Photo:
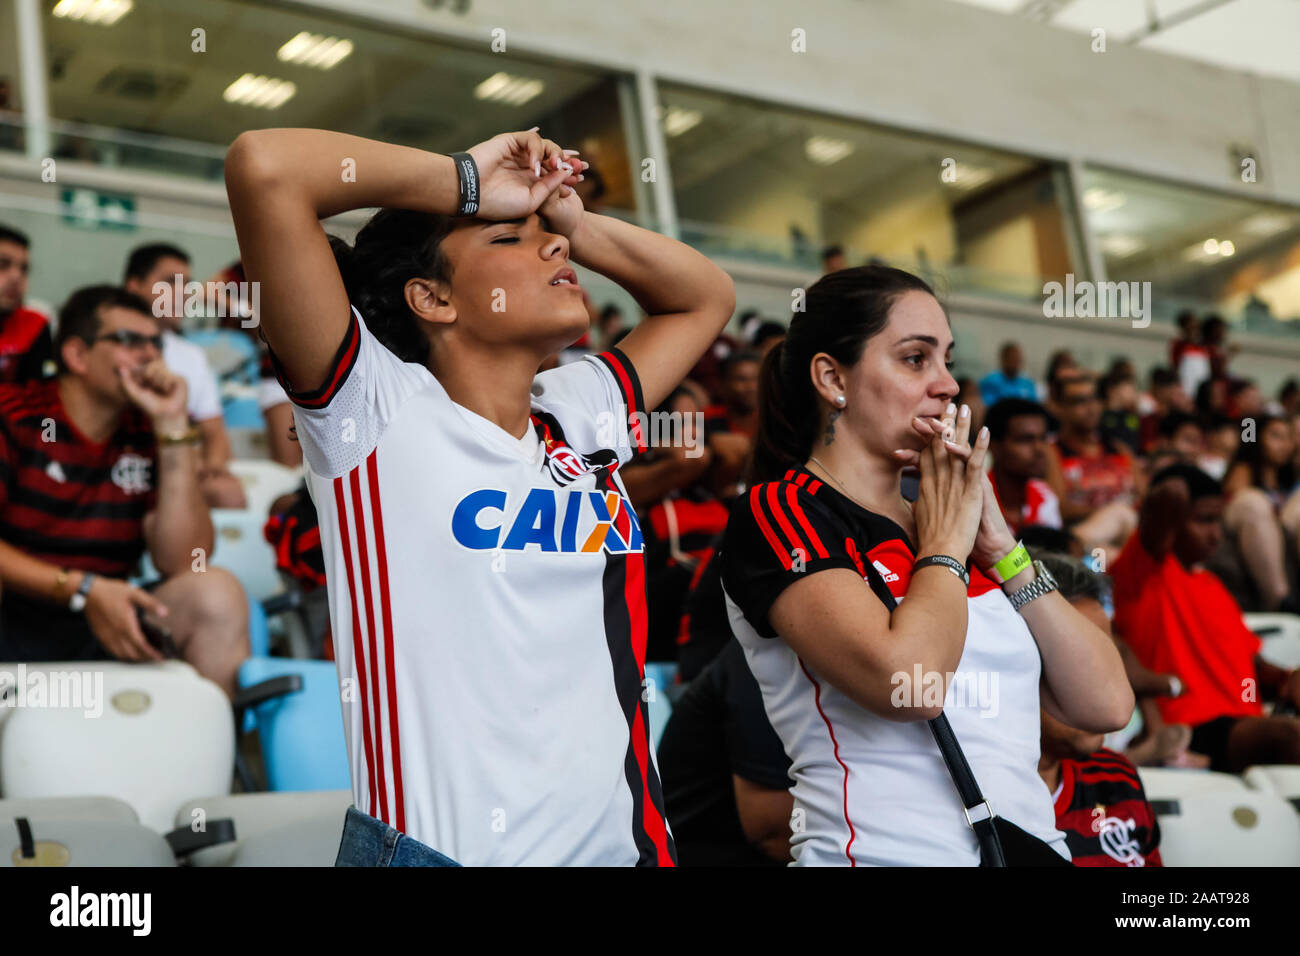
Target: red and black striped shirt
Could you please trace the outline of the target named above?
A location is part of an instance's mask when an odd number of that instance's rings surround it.
[[[1104,748],[1081,760],[1064,759],[1061,764],[1061,785],[1055,799],[1057,826],[1064,833],[1075,866],[1162,866],[1158,848],[1160,836],[1156,815],[1146,798],[1136,767],[1121,754]]]
[[[44,314],[33,309],[21,307],[0,320],[0,383],[10,383],[19,384],[41,378],[45,373],[45,365],[53,359],[52,339],[48,320]]]
[[[146,548],[142,520],[156,504],[157,443],[149,419],[137,409],[128,409],[111,438],[98,444],[80,433],[69,419],[60,399],[57,378],[17,385],[0,385],[0,539],[29,555],[57,565],[115,577],[130,576]]]

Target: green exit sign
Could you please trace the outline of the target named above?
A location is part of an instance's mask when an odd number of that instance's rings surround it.
[[[83,187],[63,188],[61,195],[64,222],[81,228],[131,231],[135,230],[136,201],[134,195],[106,192]]]

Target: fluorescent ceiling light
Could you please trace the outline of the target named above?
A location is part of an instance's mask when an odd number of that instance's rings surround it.
[[[352,52],[354,47],[352,41],[331,36],[323,36],[302,31],[285,43],[277,52],[277,57],[282,61],[323,69],[331,69]]]
[[[1100,243],[1102,251],[1108,255],[1118,258],[1126,258],[1146,248],[1146,243],[1132,236],[1115,234],[1103,237]]]
[[[990,181],[994,176],[993,170],[981,167],[975,167],[960,163],[956,163],[953,167],[955,179],[949,184],[963,191],[972,190]]]
[[[847,141],[822,136],[813,136],[806,141],[805,152],[809,159],[822,165],[831,165],[843,159],[853,151],[853,147]]]
[[[133,0],[60,0],[51,11],[55,17],[111,26],[128,13],[133,7]]]
[[[698,111],[671,106],[665,112],[661,106],[658,111],[666,134],[671,137],[679,136],[698,125],[702,120],[702,113]]]
[[[1126,196],[1121,193],[1095,186],[1086,189],[1083,195],[1083,201],[1086,208],[1092,211],[1104,213],[1112,211],[1121,207],[1127,202]]]
[[[1285,231],[1293,225],[1293,217],[1284,214],[1272,212],[1263,212],[1252,215],[1240,224],[1241,230],[1250,235],[1262,237],[1269,236]]]
[[[474,94],[477,99],[501,102],[514,106],[520,106],[533,99],[543,91],[545,85],[541,80],[514,76],[503,72],[499,72],[477,84]]]
[[[223,91],[223,99],[231,103],[269,109],[275,109],[281,106],[296,93],[296,86],[291,82],[279,79],[245,73]]]
[[[1220,256],[1228,257],[1235,254],[1235,244],[1229,240],[1225,240],[1219,243],[1218,252]]]
[[[1208,238],[1202,245],[1203,252],[1208,255],[1216,255],[1219,251],[1219,241],[1215,238]]]

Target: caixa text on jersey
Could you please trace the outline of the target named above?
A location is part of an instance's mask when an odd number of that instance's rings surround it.
[[[633,509],[628,501],[616,492],[531,488],[508,522],[504,517],[512,511],[506,490],[488,488],[467,493],[457,504],[452,515],[451,528],[454,539],[465,548],[483,551],[524,551],[532,544],[541,552],[572,553],[595,553],[603,550],[610,553],[640,552],[644,550],[643,537]]]

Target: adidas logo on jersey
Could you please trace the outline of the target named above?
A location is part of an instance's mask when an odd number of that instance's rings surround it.
[[[886,583],[891,583],[899,580],[899,576],[880,561],[878,560],[873,560],[873,565],[883,578]]]
[[[503,517],[510,512],[507,491],[489,488],[473,491],[463,497],[453,511],[451,526],[453,537],[464,548],[481,551],[524,551],[532,544],[541,552],[594,553],[603,550],[610,553],[640,552],[644,550],[643,538],[634,510],[628,501],[616,492],[607,492],[532,488],[508,522]]]

